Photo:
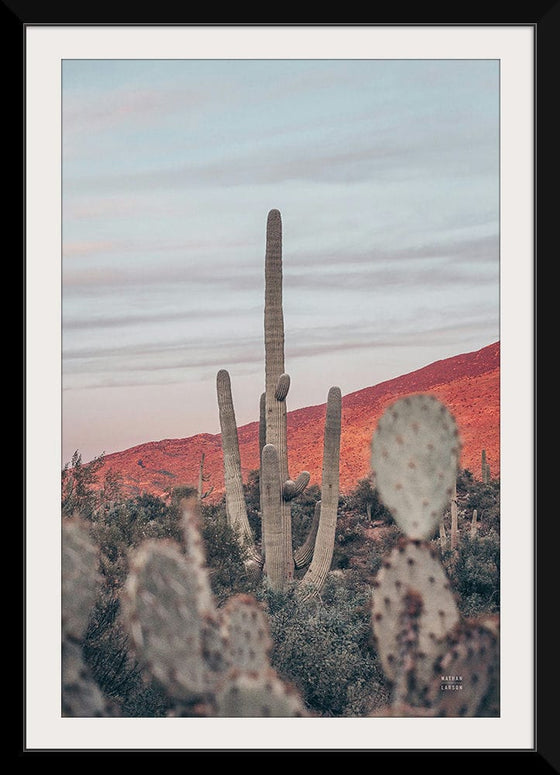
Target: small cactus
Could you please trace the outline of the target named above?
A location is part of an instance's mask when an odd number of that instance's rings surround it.
[[[477,533],[478,525],[478,513],[477,509],[473,509],[471,524],[470,535],[471,538],[475,537]]]
[[[451,519],[451,536],[450,545],[452,550],[457,548],[458,538],[458,512],[457,495],[456,484],[454,484],[450,505]]]

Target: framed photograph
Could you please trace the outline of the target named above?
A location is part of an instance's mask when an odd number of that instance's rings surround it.
[[[534,285],[535,281],[535,25],[529,24],[161,24],[25,24],[26,506],[26,750],[213,751],[535,751]],[[417,673],[426,648],[415,619],[385,635],[372,624],[388,611],[369,607],[373,630],[358,647],[384,660],[353,666],[351,604],[328,613],[344,635],[318,647],[310,618],[292,638],[299,665],[277,646],[275,676],[290,674],[306,713],[260,713],[196,712],[171,690],[157,707],[110,697],[102,709],[64,712],[61,620],[67,621],[61,594],[61,521],[84,517],[99,542],[109,541],[122,517],[143,522],[144,539],[162,538],[146,511],[184,491],[221,509],[236,527],[232,478],[239,473],[239,491],[251,501],[242,518],[258,526],[270,586],[274,587],[276,546],[263,516],[271,506],[250,484],[264,481],[266,453],[281,449],[285,433],[292,442],[289,474],[280,465],[281,505],[304,491],[321,502],[320,542],[331,541],[309,574],[283,570],[291,580],[321,580],[322,607],[365,579],[369,596],[401,531],[409,547],[430,546],[437,556],[429,580],[450,574],[454,584],[451,618],[468,629],[452,642],[481,658],[476,668],[439,653],[439,674],[415,694],[399,678]],[[426,394],[452,416],[457,444],[437,424],[437,441],[454,480],[434,507],[416,478],[420,497],[392,498],[404,486],[399,465],[419,471],[415,448],[400,454],[402,413],[386,431],[381,419],[397,399]],[[493,699],[485,703],[464,682],[488,673],[482,631],[495,647]],[[311,497],[290,512],[293,527],[311,522]],[[157,684],[176,668],[158,664],[158,656],[143,654]],[[106,550],[105,577],[118,578],[124,556]],[[128,640],[139,653],[150,637],[136,620]],[[269,424],[259,442],[259,397]],[[365,535],[369,554],[351,555]],[[117,499],[124,494],[135,503],[133,514]],[[327,525],[332,486],[335,520]],[[430,595],[419,606],[428,619]],[[415,648],[402,646],[405,631]],[[424,589],[418,578],[407,590]]]

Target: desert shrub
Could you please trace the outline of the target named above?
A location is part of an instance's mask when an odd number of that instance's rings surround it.
[[[124,581],[128,572],[128,563],[127,556],[130,549],[137,546],[146,539],[165,538],[182,542],[182,535],[179,512],[168,506],[163,499],[148,494],[144,494],[109,507],[98,510],[91,524],[91,535],[100,548],[100,569],[108,586],[119,587]]]
[[[78,513],[83,519],[92,519],[99,504],[99,497],[94,487],[97,483],[99,471],[103,464],[103,454],[87,463],[83,463],[81,453],[76,449],[70,462],[65,464],[61,476],[61,509],[63,517],[70,517]]]
[[[500,609],[500,541],[498,533],[491,530],[486,535],[464,536],[461,539],[455,552],[445,552],[441,558],[449,575],[453,587],[457,593],[460,612],[467,617],[474,617],[484,614],[498,613]]]
[[[257,582],[247,572],[245,564],[248,552],[247,547],[243,545],[234,529],[227,522],[225,511],[214,507],[207,508],[203,507],[202,512],[203,517],[201,527],[210,579],[211,586],[218,605],[222,604],[228,597],[240,593],[251,593],[254,589]]]
[[[335,539],[331,569],[345,569],[350,567],[351,561],[361,549],[363,541],[364,531],[360,516],[354,512],[345,512],[341,511],[338,516],[335,535]]]
[[[377,535],[370,550],[369,558],[370,562],[369,566],[370,578],[375,576],[381,568],[384,558],[389,555],[395,545],[402,536],[402,533],[395,523],[392,524],[377,531]]]
[[[247,481],[243,486],[243,490],[246,504],[248,521],[254,537],[257,542],[261,539],[260,495],[260,475],[259,470],[251,470],[248,475]],[[223,501],[225,510],[225,495]]]
[[[309,709],[316,714],[326,716],[364,716],[386,700],[387,692],[379,662],[371,643],[371,628],[369,614],[369,591],[364,587],[346,586],[343,580],[330,576],[319,600],[304,602],[291,590],[281,593],[264,590],[263,594],[268,608],[271,633],[274,644],[271,656],[271,662],[282,678],[297,687]]]
[[[374,488],[370,479],[366,477],[359,480],[354,488],[348,495],[345,500],[345,504],[347,509],[354,511],[361,516],[372,521],[381,520],[389,524],[393,523],[393,518],[390,512],[384,505],[380,499],[376,488]]]
[[[467,489],[466,497],[464,501],[464,508],[471,513],[476,508],[480,525],[479,526],[482,533],[494,531],[499,533],[500,523],[500,481],[495,479],[486,484],[479,482],[473,482],[471,486]]]

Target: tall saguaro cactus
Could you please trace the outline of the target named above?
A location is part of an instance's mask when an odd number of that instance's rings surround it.
[[[261,396],[259,432],[260,468],[260,494],[262,525],[261,563],[264,567],[269,584],[276,589],[282,589],[295,578],[295,569],[311,564],[304,578],[305,597],[316,595],[325,581],[333,555],[339,490],[339,466],[341,411],[340,387],[332,387],[328,393],[322,480],[322,500],[308,540],[294,554],[292,546],[291,501],[305,490],[310,479],[309,472],[303,471],[293,480],[289,474],[287,428],[287,398],[291,377],[285,372],[282,273],[282,223],[280,211],[273,209],[268,214],[266,232],[264,332],[265,352],[265,389]],[[224,370],[219,371],[217,385],[221,424],[228,517],[242,527],[242,532],[247,536],[246,509],[239,499],[242,492],[241,466],[229,374]]]
[[[265,357],[265,401],[266,443],[275,446],[281,487],[290,479],[288,467],[287,423],[287,410],[286,399],[291,378],[284,372],[284,331],[282,277],[282,226],[280,212],[272,209],[268,215],[267,224],[265,262],[265,298],[264,321]],[[284,545],[280,548],[284,564],[283,573],[288,580],[293,577],[293,567],[291,539],[291,503],[283,497],[279,498],[281,537]]]

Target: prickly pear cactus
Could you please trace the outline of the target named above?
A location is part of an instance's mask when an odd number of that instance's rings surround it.
[[[221,617],[228,650],[228,661],[231,669],[261,673],[269,668],[269,662],[268,658],[272,643],[265,614],[254,598],[243,594],[238,594],[229,599],[221,610]]]
[[[62,545],[62,634],[80,639],[83,637],[88,623],[88,618],[96,597],[100,581],[97,551],[85,525],[77,517],[63,521]]]
[[[446,638],[459,621],[459,611],[447,577],[434,549],[426,542],[403,539],[384,560],[374,583],[374,592],[372,598],[372,625],[383,669],[387,678],[393,684],[411,667],[408,696],[408,702],[422,702],[432,683],[434,661],[438,659],[447,647]],[[415,642],[412,649],[403,650],[403,631],[412,628],[415,634]],[[413,597],[417,604],[411,612],[410,607]],[[403,616],[409,617],[409,622],[403,627]]]
[[[305,715],[305,708],[297,693],[284,686],[270,664],[269,655],[272,643],[264,610],[254,598],[242,594],[231,597],[222,609],[217,609],[212,596],[194,502],[185,500],[182,504],[185,541],[185,549],[173,542],[160,539],[146,541],[132,553],[129,564],[130,573],[122,592],[122,615],[140,665],[163,689],[170,701],[170,716],[190,716]]]
[[[400,399],[389,407],[379,421],[372,443],[372,463],[380,496],[404,534],[383,564],[375,580],[372,598],[372,627],[383,668],[392,688],[390,715],[424,716],[475,716],[486,705],[490,715],[495,715],[492,694],[496,687],[498,656],[496,633],[488,626],[462,620],[450,582],[440,561],[438,552],[429,541],[440,524],[443,511],[455,491],[460,449],[459,437],[454,418],[434,396],[419,394]]]
[[[399,399],[388,408],[380,419],[373,437],[371,463],[380,497],[391,512],[397,524],[409,538],[425,540],[432,537],[439,524],[442,511],[449,502],[456,479],[461,445],[455,420],[444,405],[433,395],[418,394]]]
[[[217,716],[222,717],[304,717],[309,716],[297,692],[280,680],[274,670],[270,669],[263,675],[254,675],[246,673],[232,673],[228,679],[218,691],[216,696]]]
[[[185,558],[177,545],[160,539],[145,542],[131,557],[129,574],[121,596],[122,610],[139,663],[148,671],[174,701],[192,703],[205,700],[211,688],[212,667],[219,660],[213,652],[210,660],[206,659],[206,642],[216,634],[215,610],[207,604],[205,580]]]
[[[462,621],[448,637],[446,650],[436,665],[436,674],[428,695],[428,700],[437,710],[439,716],[452,717],[471,717],[479,715],[497,715],[498,695],[498,639],[497,626],[491,621]]]
[[[83,658],[82,644],[88,623],[89,615],[96,598],[99,582],[97,553],[86,526],[77,518],[64,520],[62,531],[62,705],[62,715],[66,717],[98,717],[108,715],[108,709],[104,698]]]

